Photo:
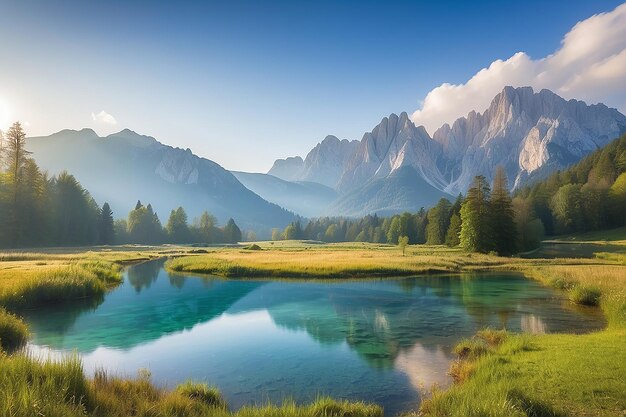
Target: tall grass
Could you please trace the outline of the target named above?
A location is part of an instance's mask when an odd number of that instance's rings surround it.
[[[0,288],[0,304],[11,310],[23,308],[30,308],[40,305],[66,302],[82,298],[94,298],[103,296],[107,288],[121,281],[120,266],[114,263],[101,260],[99,261],[82,261],[65,266],[34,271],[29,277],[22,279],[18,282],[5,288]]]
[[[583,304],[599,303],[607,318],[608,326],[606,330],[585,335],[553,334],[534,336],[523,334],[513,335],[490,330],[478,332],[475,338],[463,341],[455,350],[464,357],[452,363],[450,373],[456,383],[446,391],[436,390],[420,407],[420,416],[452,417],[459,416],[559,416],[564,415],[605,416],[622,415],[626,406],[626,342],[626,270],[623,266],[609,265],[558,265],[524,268],[523,270],[534,278],[566,291],[572,301]]]
[[[81,362],[75,356],[59,360],[44,360],[22,355],[9,356],[0,356],[0,415],[10,417],[29,417],[33,416],[62,417],[90,416],[95,417],[127,417],[131,416],[154,417],[359,417],[382,417],[382,410],[379,406],[357,402],[336,401],[328,398],[320,398],[311,404],[299,406],[292,401],[286,401],[281,405],[249,406],[234,412],[229,411],[219,391],[202,384],[187,382],[170,391],[153,386],[148,372],[141,372],[137,378],[132,379],[114,377],[103,371],[97,371],[92,381],[84,376]]]
[[[19,318],[0,307],[0,355],[2,351],[8,352],[12,352],[24,346],[28,339],[29,334],[28,329],[24,322]]]

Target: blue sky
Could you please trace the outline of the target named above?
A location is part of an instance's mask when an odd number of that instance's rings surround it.
[[[186,147],[231,169],[267,172],[275,158],[304,154],[329,133],[341,138],[358,139],[390,112],[417,111],[429,92],[443,83],[462,84],[497,59],[506,60],[521,50],[533,59],[543,58],[559,49],[563,38],[576,23],[598,13],[612,11],[620,1],[575,1],[391,2],[357,1],[317,2],[185,2],[69,1],[45,2],[0,0],[0,125],[18,119],[26,122],[29,135],[44,135],[66,128],[92,127],[102,135],[128,128],[175,146]]]

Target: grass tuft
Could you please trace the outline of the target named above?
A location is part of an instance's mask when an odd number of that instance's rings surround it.
[[[488,351],[488,347],[484,341],[479,339],[473,338],[466,338],[457,343],[452,351],[461,359],[475,359],[481,356],[486,354]]]
[[[29,336],[28,328],[24,322],[18,317],[8,312],[0,307],[0,351],[12,352],[21,348],[26,344]]]
[[[569,297],[571,301],[577,304],[585,305],[590,306],[595,306],[599,305],[600,301],[601,294],[601,290],[596,287],[587,286],[583,285],[577,285],[569,291]]]
[[[226,408],[226,403],[220,391],[215,387],[211,387],[206,384],[200,383],[195,383],[191,381],[188,381],[177,386],[175,392],[183,396],[191,399],[200,401],[207,405],[220,408]]]

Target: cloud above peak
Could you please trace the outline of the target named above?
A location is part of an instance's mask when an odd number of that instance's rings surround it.
[[[479,71],[464,84],[444,84],[431,90],[423,100],[421,108],[413,113],[411,118],[418,125],[424,125],[431,134],[443,124],[450,123],[473,110],[482,112],[487,108],[495,95],[508,85],[516,87],[531,86],[537,90],[547,88],[568,99],[575,98],[591,103],[602,102],[621,111],[626,113],[626,2],[612,11],[595,15],[576,24],[562,39],[560,48],[554,53],[544,58],[534,59],[524,52],[519,52],[505,60],[496,60],[487,67]]]
[[[116,125],[117,123],[116,119],[110,114],[103,110],[97,114],[93,112],[92,111],[91,116],[93,121],[97,123],[109,125]]]

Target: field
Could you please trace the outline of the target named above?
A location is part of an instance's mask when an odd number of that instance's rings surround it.
[[[617,239],[610,243],[619,249],[587,257],[590,245],[607,243],[591,239],[590,243],[557,243],[572,245],[571,257],[579,254],[585,258],[530,259],[471,254],[439,246],[408,246],[405,256],[396,246],[367,244],[321,244],[317,242],[259,242],[253,247],[208,248],[170,247],[126,247],[50,250],[26,253],[12,251],[0,254],[0,318],[0,339],[4,350],[11,352],[24,343],[28,334],[18,317],[11,313],[36,304],[66,302],[79,298],[97,298],[120,281],[120,268],[127,264],[166,256],[171,257],[166,266],[170,271],[241,278],[251,277],[311,279],[341,279],[480,270],[514,270],[567,292],[574,303],[600,305],[608,322],[606,330],[586,335],[557,334],[536,336],[505,334],[496,344],[478,337],[466,342],[480,353],[459,358],[450,371],[459,382],[444,391],[433,387],[432,395],[414,415],[445,416],[467,416],[622,415],[626,409],[626,342],[626,257],[621,249],[626,247],[626,241]],[[191,384],[166,392],[153,386],[146,374],[134,379],[121,379],[101,373],[92,380],[86,378],[77,358],[55,363],[29,358],[18,352],[0,356],[0,414],[10,416],[44,415],[49,416],[99,415],[202,416],[381,416],[380,408],[360,403],[339,403],[323,398],[311,405],[299,406],[287,402],[281,407],[245,408],[233,414],[217,398],[221,398],[215,389]]]

